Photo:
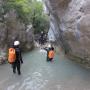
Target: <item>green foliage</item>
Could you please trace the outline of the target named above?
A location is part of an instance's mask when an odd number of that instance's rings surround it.
[[[45,15],[41,15],[43,16],[40,16],[36,18],[35,19],[34,23],[35,33],[40,33],[42,31],[47,32],[48,28],[49,28],[49,24],[48,17]]]
[[[15,9],[17,14],[17,18],[26,25],[30,24],[31,22],[35,30],[35,33],[37,33],[41,32],[42,29],[43,31],[48,28],[45,27],[48,27],[48,21],[47,17],[43,12],[43,6],[42,2],[35,0],[5,0],[3,6],[4,12],[6,13],[13,9]]]

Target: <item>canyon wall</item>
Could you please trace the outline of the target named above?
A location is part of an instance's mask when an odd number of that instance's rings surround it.
[[[52,24],[51,27],[52,29],[52,26],[56,28],[52,31],[58,32],[55,35],[59,44],[60,44],[65,52],[69,58],[81,63],[82,64],[87,65],[85,66],[90,66],[90,37],[90,0],[44,0],[44,1],[49,12],[50,17],[52,17],[51,23],[52,21],[53,23],[53,25]]]

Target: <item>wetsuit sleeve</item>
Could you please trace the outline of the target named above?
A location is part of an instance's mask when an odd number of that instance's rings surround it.
[[[23,63],[21,51],[20,49],[20,62]]]
[[[47,47],[46,49],[45,47],[44,50],[48,51]]]

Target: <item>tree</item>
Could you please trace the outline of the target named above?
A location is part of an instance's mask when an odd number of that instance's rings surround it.
[[[43,31],[47,29],[48,29],[48,27],[49,23],[47,17],[48,19],[47,14],[46,16],[43,12],[43,3],[39,1],[35,0],[5,0],[3,6],[4,12],[6,13],[13,9],[15,9],[17,14],[17,18],[26,25],[31,24],[32,24],[35,30],[34,29],[35,33],[38,33],[42,31],[43,29]]]

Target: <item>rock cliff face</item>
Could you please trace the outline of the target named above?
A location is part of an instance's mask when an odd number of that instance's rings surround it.
[[[3,16],[1,10],[0,13],[0,61],[1,63],[4,59],[5,61],[7,57],[6,56],[7,52],[6,54],[7,50],[7,48],[11,45],[12,45],[14,40],[19,40],[21,42],[21,46],[22,50],[27,51],[27,50],[31,50],[33,48],[34,44],[33,33],[33,29],[31,25],[26,28],[24,24],[19,21],[16,17],[17,16],[15,10],[12,10],[4,15],[3,13]],[[0,0],[0,7],[1,9],[2,1],[2,0]]]
[[[53,26],[55,27],[54,31],[57,32],[58,32],[59,36],[58,38],[56,33],[56,38],[60,40],[60,43],[61,45],[64,49],[68,53],[69,57],[79,61],[80,63],[84,63],[86,65],[90,66],[90,37],[90,29],[89,31],[90,27],[90,0],[44,0],[45,3],[51,15],[50,15],[52,18],[51,22],[53,22]]]
[[[7,14],[5,18],[6,22],[5,24],[6,26],[7,35],[6,33],[7,39],[7,43],[8,45],[12,44],[14,40],[19,40],[21,43],[21,48],[24,50],[30,50],[33,46],[34,43],[32,42],[34,41],[33,36],[33,30],[32,25],[31,25],[26,28],[24,24],[19,21],[16,17],[16,14],[14,10],[13,10],[8,13]]]

